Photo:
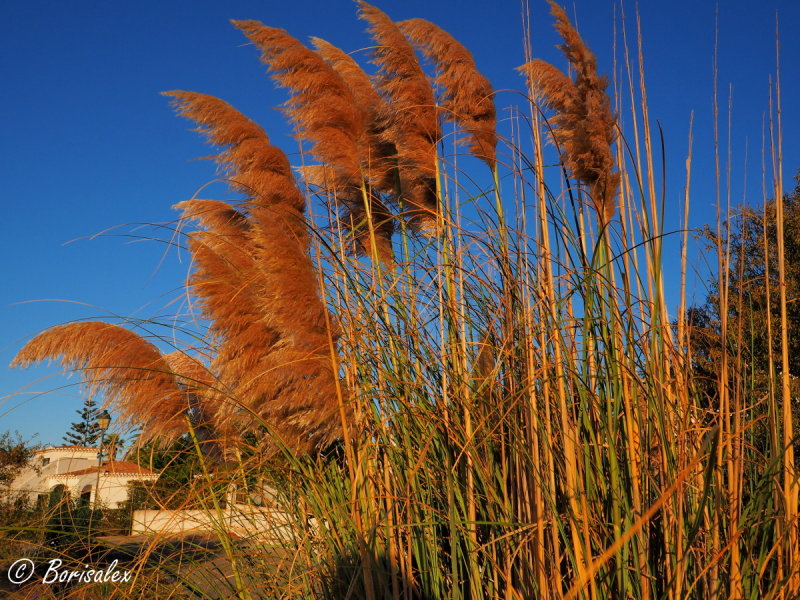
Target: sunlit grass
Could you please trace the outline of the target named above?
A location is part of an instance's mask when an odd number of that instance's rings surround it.
[[[617,84],[617,106],[628,108],[614,152],[621,182],[614,218],[599,218],[585,186],[564,174],[575,169],[552,166],[550,112],[533,89],[527,105],[506,123],[511,136],[500,145],[496,169],[459,157],[448,137],[438,148],[436,182],[439,212],[434,236],[422,239],[401,226],[393,266],[379,262],[373,233],[371,258],[349,256],[351,241],[328,211],[312,200],[313,251],[320,273],[319,285],[341,336],[331,356],[340,375],[342,439],[325,453],[262,455],[257,444],[243,440],[231,467],[223,471],[204,457],[199,440],[191,433],[201,466],[202,506],[215,521],[226,566],[220,584],[232,598],[591,598],[756,598],[793,599],[798,595],[797,473],[794,464],[785,289],[771,290],[771,301],[783,307],[782,321],[769,325],[785,340],[767,381],[767,397],[734,354],[747,340],[744,326],[733,340],[726,321],[713,386],[694,377],[693,331],[686,311],[687,232],[679,262],[663,256],[664,214],[672,210],[689,220],[692,140],[688,141],[684,206],[667,208],[656,184],[664,177],[648,115],[643,68],[633,66],[625,47],[625,81]],[[274,529],[265,531],[259,521],[244,538],[226,523],[224,483],[273,487]],[[181,570],[165,581],[162,563],[148,564],[144,553],[135,586],[114,590],[119,597],[217,596]],[[775,166],[773,196],[782,198],[779,121],[770,130],[775,141],[767,155]],[[716,270],[723,279],[731,264],[720,213]],[[672,308],[664,284],[668,269],[680,278],[679,307]],[[786,268],[779,244],[779,279]],[[735,289],[719,300],[734,303]],[[782,240],[781,210],[775,220]]]

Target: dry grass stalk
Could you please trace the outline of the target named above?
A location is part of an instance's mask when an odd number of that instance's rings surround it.
[[[354,231],[355,251],[356,255],[375,256],[385,265],[390,266],[394,264],[392,241],[392,237],[396,229],[394,216],[378,194],[369,189],[361,191],[362,202],[351,201],[343,222],[346,231]],[[369,205],[369,212],[363,200],[365,196]],[[372,223],[372,236],[370,233],[368,225]]]
[[[186,413],[189,407],[186,392],[179,386],[171,367],[154,345],[137,334],[117,325],[101,322],[90,321],[55,326],[41,333],[27,343],[13,360],[11,367],[23,367],[46,360],[58,360],[64,368],[80,373],[89,394],[104,392],[107,406],[113,406],[120,414],[123,423],[142,427],[140,443],[154,438],[173,439],[187,431]]]
[[[434,233],[439,210],[436,186],[436,146],[441,136],[432,87],[421,67],[410,44],[398,27],[385,13],[365,2],[359,0],[360,16],[370,24],[369,32],[377,44],[373,51],[373,61],[379,68],[376,78],[376,87],[386,100],[389,111],[387,118],[386,140],[394,144],[397,150],[401,197],[405,212],[412,226],[421,233],[428,235]]]
[[[472,54],[447,32],[427,20],[416,18],[400,22],[398,26],[408,39],[423,52],[425,58],[435,64],[437,72],[435,83],[442,92],[442,105],[445,110],[444,118],[459,123],[469,135],[469,151],[487,163],[490,168],[495,169],[497,137],[496,128],[496,109],[493,96],[494,92],[491,82],[477,70]]]
[[[393,256],[392,237],[396,230],[396,219],[375,188],[365,181],[363,188],[357,189],[351,186],[344,189],[337,187],[335,173],[326,165],[308,165],[295,168],[306,184],[313,188],[319,188],[336,202],[337,212],[341,213],[337,218],[342,231],[347,234],[344,246],[353,255],[375,257],[387,266],[393,265]],[[365,197],[369,204],[369,214],[365,201]],[[340,211],[340,205],[344,206],[345,211]],[[371,231],[368,225],[372,222]]]
[[[608,85],[607,79],[597,74],[596,59],[572,25],[563,9],[553,1],[549,0],[553,15],[556,19],[556,29],[565,42],[560,48],[576,73],[574,81],[550,64],[538,59],[529,62],[520,68],[527,74],[531,90],[542,95],[544,104],[557,112],[551,119],[553,135],[562,152],[562,160],[574,177],[590,187],[590,194],[595,209],[601,221],[606,223],[612,218],[616,208],[615,201],[620,181],[620,174],[614,171],[615,163],[611,148],[616,136],[616,119],[611,108],[610,100],[605,91]]]
[[[782,424],[772,344],[767,343],[768,369],[746,364],[745,289],[739,289],[735,330],[712,324],[717,341],[706,346],[690,325],[677,339],[701,352],[679,357],[671,340],[661,276],[663,258],[656,242],[663,232],[658,218],[634,221],[656,199],[644,84],[640,85],[645,157],[640,159],[636,134],[631,168],[627,172],[619,143],[615,149],[622,174],[620,261],[610,261],[610,238],[591,250],[581,210],[562,215],[546,184],[539,111],[532,111],[534,155],[529,163],[521,148],[512,146],[518,227],[478,232],[461,228],[456,195],[452,223],[437,255],[421,253],[409,270],[409,290],[365,285],[337,262],[318,280],[310,258],[303,202],[284,156],[270,145],[264,131],[218,99],[185,92],[176,94],[178,109],[197,121],[213,142],[226,147],[218,159],[234,187],[248,195],[241,206],[196,199],[177,206],[201,228],[188,236],[195,268],[190,281],[208,326],[210,368],[180,352],[160,357],[156,349],[124,330],[54,329],[33,341],[18,358],[20,364],[52,356],[83,370],[90,384],[134,394],[127,382],[145,372],[166,375],[162,388],[151,382],[127,404],[188,417],[201,440],[252,426],[252,412],[297,448],[319,446],[335,434],[335,395],[336,373],[327,309],[315,294],[320,287],[338,306],[346,333],[341,371],[359,400],[357,433],[344,432],[344,461],[288,460],[279,499],[298,535],[260,557],[255,544],[225,546],[240,597],[257,577],[272,594],[301,568],[298,595],[415,597],[464,595],[501,597],[598,598],[714,596],[795,598],[797,484],[791,444],[791,389],[785,388]],[[602,84],[590,55],[560,10],[554,7],[576,81],[544,62],[526,65],[557,114],[555,137],[565,151],[584,148],[573,138],[603,133],[602,127],[579,122],[603,115]],[[370,136],[389,139],[379,117],[390,106],[358,68],[327,48],[320,53],[347,84]],[[609,178],[580,176],[580,168],[607,168],[590,150],[566,161],[576,178],[591,188],[602,221],[612,218]],[[767,330],[772,332],[770,273],[786,280],[786,260],[767,238],[772,229],[782,241],[785,215],[763,224]],[[344,184],[331,164],[304,169],[303,176],[329,190]],[[242,465],[241,476],[261,480],[268,467],[260,454]],[[722,375],[706,388],[690,367],[697,358]],[[783,384],[789,381],[787,308],[782,302]],[[381,194],[373,175],[365,175],[363,141],[358,142],[360,176]],[[734,274],[730,252],[719,252],[719,273]],[[652,189],[638,196],[630,180],[638,172]],[[775,153],[777,198],[782,198],[779,136]],[[713,401],[730,385],[733,401],[717,409]],[[287,570],[274,562],[276,548],[290,557]],[[504,277],[486,276],[488,264],[497,262]],[[309,513],[324,525],[309,536]],[[588,273],[578,253],[600,267]],[[231,539],[229,527],[220,525],[220,540]],[[734,354],[736,361],[716,360],[720,352]],[[176,394],[173,407],[163,401],[170,389]],[[476,335],[481,341],[475,350],[467,342]],[[722,301],[723,315],[735,304]]]

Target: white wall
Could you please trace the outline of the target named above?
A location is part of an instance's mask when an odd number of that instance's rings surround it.
[[[214,532],[219,530],[221,525],[227,531],[243,537],[276,541],[291,535],[291,520],[285,513],[272,509],[262,509],[235,507],[223,508],[221,524],[215,511],[195,510],[137,510],[133,512],[131,535],[157,533],[172,534],[190,532]]]
[[[37,453],[26,468],[22,470],[18,476],[11,484],[10,488],[12,492],[17,492],[25,495],[30,502],[34,502],[39,493],[48,493],[57,484],[48,482],[47,477],[68,472],[98,466],[97,451],[93,449],[89,450],[66,450],[50,449]],[[44,465],[45,459],[49,459],[49,464]]]
[[[93,449],[79,450],[69,450],[52,448],[37,453],[30,463],[11,484],[10,490],[15,493],[26,496],[30,503],[35,503],[39,494],[48,494],[58,485],[65,485],[73,499],[77,500],[82,492],[88,485],[91,489],[90,503],[94,504],[97,500],[98,474],[94,473],[75,476],[66,476],[62,474],[70,472],[98,466],[97,451]],[[128,498],[128,481],[155,481],[158,475],[144,476],[107,475],[100,472],[99,483],[99,504],[115,509]],[[49,463],[44,465],[45,459],[49,459]]]
[[[121,503],[125,502],[128,498],[128,485],[130,481],[156,480],[158,476],[152,476],[145,479],[138,477],[128,478],[124,476],[110,475],[105,475],[101,473],[99,479],[99,501],[101,505],[110,508],[118,508]],[[87,486],[91,487],[91,495],[90,500],[93,505],[98,501],[96,488],[98,481],[97,473],[91,473],[74,478],[74,482],[70,482],[70,490],[73,498],[78,498],[82,490]]]

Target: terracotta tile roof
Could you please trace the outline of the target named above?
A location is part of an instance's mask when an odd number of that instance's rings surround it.
[[[77,476],[100,472],[109,475],[144,475],[157,476],[157,474],[130,461],[110,461],[102,464],[100,467],[96,466],[60,474],[63,476]]]

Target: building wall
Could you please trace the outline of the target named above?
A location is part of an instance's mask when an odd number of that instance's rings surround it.
[[[194,510],[137,510],[133,512],[131,535],[160,533],[165,534],[174,534],[190,532],[218,532],[222,526],[227,532],[243,537],[274,541],[288,538],[292,535],[291,520],[286,514],[276,510],[238,507],[230,507],[222,510],[222,522],[214,511]],[[316,525],[311,523],[312,529]]]
[[[127,478],[123,476],[113,475],[105,475],[101,473],[99,479],[99,501],[100,505],[110,508],[119,508],[120,504],[124,502],[128,499],[128,485],[130,481],[141,481],[141,478]],[[82,491],[87,487],[91,488],[90,502],[94,505],[98,501],[96,488],[98,481],[97,473],[92,473],[72,478],[69,487],[73,498],[79,497]],[[156,477],[151,477],[151,479],[156,479]]]
[[[99,465],[98,455],[98,451],[94,449],[90,450],[81,450],[69,451],[54,449],[39,452],[34,460],[40,465],[48,459],[50,461],[48,465],[41,467],[41,472],[43,476],[65,473],[72,471],[93,467]]]
[[[50,449],[37,453],[27,468],[23,470],[10,486],[11,491],[19,493],[27,497],[30,502],[35,502],[38,495],[50,492],[59,483],[67,483],[62,481],[52,483],[53,477],[71,471],[93,467],[99,464],[96,450],[66,450]]]
[[[98,466],[97,451],[93,449],[67,450],[53,448],[37,453],[31,463],[12,483],[10,487],[11,491],[26,497],[29,503],[35,503],[40,495],[49,494],[59,485],[64,485],[74,500],[79,499],[83,490],[91,488],[89,499],[93,505],[97,500],[98,473],[90,473],[74,476],[67,473]],[[105,474],[101,472],[99,478],[99,501],[101,505],[117,509],[128,497],[128,482],[133,481],[151,481],[157,479],[157,475],[141,475]]]

